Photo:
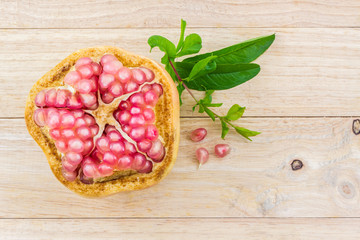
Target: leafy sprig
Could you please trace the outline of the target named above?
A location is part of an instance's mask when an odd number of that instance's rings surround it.
[[[233,122],[241,118],[246,108],[235,104],[230,108],[225,116],[221,116],[214,112],[211,108],[222,106],[222,103],[212,103],[212,95],[215,90],[225,90],[239,85],[255,77],[260,72],[260,66],[251,62],[255,60],[269,48],[275,38],[275,34],[249,40],[235,45],[212,52],[201,54],[187,58],[181,61],[176,61],[177,58],[198,53],[202,47],[202,42],[201,38],[198,34],[193,33],[185,37],[186,22],[182,19],[180,38],[177,46],[166,38],[158,35],[153,35],[148,39],[148,43],[151,47],[150,52],[154,47],[158,47],[161,51],[165,53],[161,60],[165,68],[177,85],[180,100],[180,104],[182,104],[181,94],[186,89],[195,101],[196,103],[193,108],[193,111],[198,108],[199,113],[206,113],[214,122],[217,117],[220,120],[222,128],[222,132],[221,136],[224,140],[231,126],[238,133],[250,141],[250,137],[260,134],[259,132],[249,130],[245,128],[234,125]],[[193,94],[190,89],[201,91],[205,91],[205,96],[198,100]]]

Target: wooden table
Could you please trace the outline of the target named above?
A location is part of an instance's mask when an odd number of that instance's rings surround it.
[[[0,187],[0,239],[229,239],[360,239],[360,137],[352,133],[352,123],[360,114],[360,0],[276,1],[263,0],[175,1],[170,0],[136,1],[68,1],[60,0],[38,1],[22,1],[0,0]],[[90,200],[79,197],[61,185],[53,176],[43,153],[27,132],[24,121],[24,105],[28,92],[35,81],[69,54],[80,48],[99,45],[114,45],[160,61],[160,51],[149,52],[147,38],[154,34],[164,35],[177,42],[181,17],[188,21],[187,33],[196,32],[203,37],[203,52],[217,49],[257,36],[276,33],[276,39],[272,47],[256,61],[263,68],[256,78],[231,90],[215,93],[214,102],[224,102],[224,106],[217,111],[224,113],[234,102],[247,107],[246,115],[237,124],[263,132],[250,143],[231,131],[226,140],[232,147],[231,155],[223,160],[211,156],[210,161],[198,171],[194,156],[195,148],[201,146],[211,147],[221,142],[219,123],[215,124],[209,119],[190,110],[194,102],[185,93],[185,103],[181,110],[181,139],[179,155],[174,169],[160,184],[145,190],[119,194],[107,198]],[[193,144],[188,138],[189,132],[198,127],[207,127],[209,135],[201,144]],[[302,160],[303,167],[295,172],[290,165],[294,159]]]

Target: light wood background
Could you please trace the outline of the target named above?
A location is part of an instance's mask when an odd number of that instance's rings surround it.
[[[49,0],[20,1],[0,0],[0,214],[0,239],[262,239],[360,239],[360,137],[352,133],[352,121],[360,117],[360,0],[271,1],[267,0],[238,1],[230,0],[176,1],[172,0],[132,1],[83,0],[79,1]],[[224,107],[217,112],[224,113],[234,102],[247,107],[244,118],[236,123],[263,132],[249,143],[230,131],[226,141],[233,149],[227,158],[220,160],[211,155],[210,161],[198,171],[194,156],[196,147],[207,146],[212,154],[212,146],[221,142],[219,124],[191,111],[192,100],[185,94],[185,104],[181,109],[181,139],[179,156],[174,168],[167,178],[157,185],[146,190],[118,194],[107,198],[88,200],[73,194],[56,180],[49,169],[45,156],[27,132],[23,116],[25,99],[34,82],[70,53],[80,48],[99,45],[114,45],[159,60],[161,55],[157,50],[150,54],[146,39],[153,34],[164,35],[177,42],[181,17],[188,21],[187,33],[196,32],[203,37],[203,52],[220,48],[257,36],[276,33],[276,40],[269,50],[257,60],[263,69],[255,79],[231,90],[215,93],[214,101],[224,102]],[[189,132],[198,127],[207,127],[209,135],[201,144],[193,144],[188,138]],[[305,164],[302,169],[293,172],[290,163],[298,158]]]

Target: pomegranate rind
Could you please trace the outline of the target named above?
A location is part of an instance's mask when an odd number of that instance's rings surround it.
[[[178,95],[175,84],[163,67],[151,59],[131,53],[122,49],[110,46],[103,46],[78,50],[70,55],[52,69],[36,82],[31,89],[27,99],[25,111],[25,119],[28,131],[33,138],[38,144],[46,155],[50,168],[57,179],[68,188],[78,194],[87,197],[101,197],[111,195],[119,192],[143,189],[151,186],[162,180],[171,170],[176,160],[178,149],[180,132],[180,119]],[[34,100],[38,92],[46,88],[64,86],[63,80],[65,76],[71,69],[79,58],[85,57],[89,57],[98,62],[104,54],[111,54],[118,58],[126,67],[146,67],[152,70],[156,76],[155,81],[160,83],[163,87],[164,93],[155,107],[156,120],[155,124],[166,150],[166,155],[162,162],[154,164],[153,171],[146,174],[126,171],[117,173],[107,179],[90,184],[84,184],[78,178],[72,182],[67,181],[63,176],[61,168],[61,155],[57,150],[54,142],[49,135],[48,129],[37,126],[33,119],[33,114],[36,109]]]

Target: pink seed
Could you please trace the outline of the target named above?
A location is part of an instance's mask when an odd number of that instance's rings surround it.
[[[74,131],[71,129],[64,129],[60,130],[61,137],[67,139],[73,138],[75,135]]]
[[[125,133],[129,134],[132,128],[131,126],[127,125],[123,125],[122,128]]]
[[[129,135],[131,138],[137,142],[142,140],[143,138],[144,140],[145,134],[145,128],[143,127],[136,127],[132,129]]]
[[[67,153],[66,153],[65,157],[68,162],[74,165],[79,165],[81,162],[83,158],[83,156],[82,155],[78,153],[69,152]]]
[[[61,116],[65,114],[70,114],[70,111],[66,109],[58,109],[58,112]]]
[[[95,125],[90,126],[90,129],[92,136],[96,136],[98,134],[99,130],[99,126],[95,124]]]
[[[95,178],[99,174],[95,164],[93,163],[88,163],[90,164],[85,164],[82,168],[83,173],[86,177],[91,178]]]
[[[76,71],[72,71],[70,72],[65,76],[64,81],[67,84],[72,86],[78,81],[81,79],[81,75]]]
[[[73,171],[73,172],[66,171],[63,167],[62,170],[62,174],[65,179],[70,182],[74,181],[77,177],[77,172]]]
[[[58,150],[59,151],[63,153],[66,153],[68,148],[67,149],[67,145],[65,141],[61,140],[57,140],[55,143],[55,145]]]
[[[96,122],[94,118],[95,117],[90,116],[92,115],[86,114],[85,114],[83,118],[88,126],[96,124]]]
[[[165,150],[163,145],[161,141],[158,139],[152,143],[152,147],[150,149],[147,153],[148,156],[155,162],[161,162],[163,159],[165,154]]]
[[[139,170],[143,169],[146,163],[146,157],[143,155],[139,153],[135,153],[137,154],[134,154],[134,160],[133,160],[131,168],[135,170]]]
[[[49,128],[58,128],[60,125],[60,114],[57,112],[50,112],[52,113],[48,113],[47,122],[47,126],[48,124]]]
[[[92,62],[91,58],[87,57],[83,57],[79,59],[78,59],[75,65],[75,67],[77,70],[80,66],[85,65],[91,64]]]
[[[137,143],[137,144],[139,151],[146,152],[151,148],[152,144],[152,142],[151,141],[147,139],[143,139],[143,140]]]
[[[53,139],[57,140],[61,139],[61,134],[59,129],[55,128],[56,129],[50,129],[49,134]]]
[[[71,111],[73,115],[75,118],[79,118],[83,116],[84,116],[84,111],[82,110],[73,110],[75,111]]]
[[[92,110],[94,110],[98,108],[99,105],[96,101],[96,103],[88,107],[87,108],[87,109]]]
[[[198,142],[202,140],[206,137],[207,133],[207,130],[204,128],[198,128],[191,132],[190,137],[191,140],[195,142]]]
[[[143,67],[139,67],[139,69],[143,71],[145,73],[146,77],[146,81],[149,82],[153,81],[155,77],[155,75],[153,71],[147,68]]]
[[[119,111],[117,120],[122,124],[124,125],[129,123],[127,122],[129,122],[131,118],[131,114],[127,111]]]
[[[144,95],[145,102],[146,104],[151,106],[155,106],[158,100],[158,96],[155,91],[151,90],[147,92]]]
[[[148,84],[147,84],[143,86],[141,90],[142,93],[145,93],[151,90],[152,89],[152,85]]]
[[[80,98],[78,94],[73,94],[73,96],[72,94],[68,100],[68,103],[67,104],[68,108],[73,109],[79,109],[83,107],[83,105]]]
[[[74,126],[75,122],[75,117],[70,113],[66,113],[61,116],[61,127],[64,128],[72,128]]]
[[[100,75],[99,80],[99,84],[102,89],[107,89],[115,80],[114,76],[110,74],[104,73]]]
[[[106,104],[107,104],[111,103],[114,99],[114,97],[111,93],[107,92],[106,92],[102,94],[101,97],[102,101]]]
[[[138,106],[140,107],[144,105],[144,97],[142,93],[140,92],[141,93],[136,93],[132,95],[131,96],[129,99],[130,103],[133,105]]]
[[[117,77],[122,84],[127,84],[125,83],[129,82],[132,77],[132,73],[130,69],[126,67],[121,67],[123,68],[120,68],[117,74]]]
[[[99,88],[98,85],[98,77],[94,76],[89,79],[88,80],[90,84],[91,88],[91,92],[97,92]]]
[[[93,139],[89,140],[86,140],[84,143],[84,151],[82,153],[83,155],[87,155],[92,151],[94,146]]]
[[[36,109],[34,113],[33,118],[35,122],[38,126],[42,127],[46,125],[47,117],[47,115],[46,110],[39,108],[41,109]]]
[[[149,173],[151,172],[153,167],[153,163],[151,161],[147,160],[145,163],[144,167],[140,170],[137,171],[140,173]]]
[[[118,60],[115,56],[110,54],[107,54],[103,56],[102,57],[100,61],[101,65],[104,66],[104,64],[105,64],[112,61],[116,61]]]
[[[133,92],[137,90],[138,90],[139,87],[138,84],[133,81],[129,81],[129,82],[125,84],[124,92],[127,93]]]
[[[114,126],[110,125],[106,125],[105,129],[105,133],[107,134],[112,131],[117,131],[117,130]]]
[[[114,82],[114,84],[113,82],[109,88],[109,93],[111,93],[114,97],[118,97],[122,95],[123,95],[123,90],[122,85],[118,82]]]
[[[77,68],[77,72],[83,77],[81,78],[89,79],[93,74],[93,70],[91,66],[89,65],[82,65]]]
[[[74,127],[77,128],[84,126],[88,126],[87,125],[86,121],[82,118],[78,118],[75,120],[75,123]]]
[[[134,144],[131,143],[127,141],[123,144],[125,145],[125,150],[126,154],[133,154],[137,152],[135,147]]]
[[[133,161],[133,157],[129,156],[130,155],[127,155],[120,157],[118,160],[117,168],[120,170],[127,169],[131,167]]]
[[[52,107],[50,106],[55,106],[56,101],[56,97],[57,93],[56,89],[49,89],[51,90],[48,90],[47,89],[45,98],[46,106]]]
[[[59,89],[57,92],[56,102],[55,103],[55,107],[65,107],[67,106],[67,102],[69,98],[70,94],[71,93],[67,90]]]
[[[93,136],[91,131],[90,128],[89,128],[85,126],[81,127],[76,130],[76,132],[77,135],[80,139],[85,140],[92,137]]]
[[[110,141],[114,142],[116,141],[120,141],[122,138],[121,134],[116,130],[114,131],[108,132],[107,136],[110,140]]]
[[[209,152],[204,148],[198,148],[196,151],[196,157],[199,162],[199,166],[200,166],[208,161],[209,157]]]
[[[110,165],[111,166],[113,166],[117,163],[117,159],[115,155],[111,152],[105,152],[103,156],[103,162],[104,162]]]
[[[132,106],[130,109],[130,114],[133,115],[141,113],[141,108],[136,106]]]
[[[86,94],[91,92],[93,87],[92,83],[88,80],[87,79],[83,79],[79,81],[75,84],[75,89],[80,93]]]
[[[120,61],[116,60],[115,61],[111,61],[104,64],[103,67],[103,71],[107,73],[109,73],[115,75],[120,69],[121,67],[122,69],[123,65]]]
[[[97,98],[95,94],[93,93],[89,93],[87,94],[80,94],[80,98],[85,107],[91,108],[89,107],[91,107],[97,103]]]
[[[45,98],[46,94],[46,90],[43,90],[41,91],[37,94],[35,98],[35,102],[36,106],[41,107],[45,106],[46,105]]]
[[[126,101],[122,101],[119,105],[119,109],[122,110],[128,110],[130,107],[130,103]]]
[[[101,66],[97,63],[96,62],[92,62],[91,65],[94,75],[98,75],[97,76],[101,74],[102,70]]]
[[[77,164],[74,164],[66,160],[68,159],[64,158],[63,158],[62,162],[62,166],[64,169],[65,170],[69,172],[71,172],[75,171],[78,166]]]
[[[110,148],[111,152],[112,152],[117,156],[123,155],[125,151],[125,146],[123,142],[119,141],[115,142],[111,142],[110,144]]]
[[[135,114],[137,115],[133,115],[129,122],[129,125],[132,127],[140,126],[145,124],[145,120],[143,115],[141,114]]]
[[[77,153],[82,153],[84,150],[84,142],[83,142],[78,138],[73,138],[68,141],[68,147],[69,151]]]
[[[145,73],[140,69],[136,68],[135,68],[131,70],[132,72],[133,77],[132,78],[134,82],[140,85],[141,85],[147,80],[146,77]]]
[[[230,146],[227,144],[217,144],[216,146],[215,144],[214,150],[216,155],[221,158],[225,157],[230,151]]]
[[[110,146],[109,148],[110,143],[109,139],[106,137],[101,137],[97,139],[96,144],[96,148],[102,152],[103,153],[108,152],[106,151],[110,151]]]
[[[145,117],[146,122],[151,123],[153,123],[155,120],[155,115],[154,111],[150,108],[145,108],[143,111],[144,119]]]
[[[159,133],[156,127],[154,126],[156,125],[151,125],[153,124],[149,125],[148,124],[146,131],[146,138],[150,140],[151,141],[153,141],[157,139],[159,135]]]
[[[156,83],[152,84],[152,86],[153,92],[154,90],[157,94],[159,98],[163,93],[163,89],[161,85],[157,83]]]
[[[98,170],[98,171],[101,177],[111,176],[113,173],[113,168],[107,164],[105,163],[101,163],[100,165],[99,163]]]

